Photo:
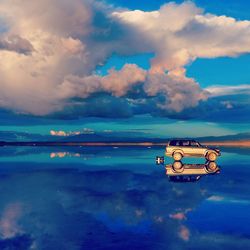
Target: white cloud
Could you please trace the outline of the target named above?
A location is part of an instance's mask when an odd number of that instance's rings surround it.
[[[233,95],[245,94],[250,95],[250,84],[243,84],[245,85],[231,86],[224,86],[226,85],[221,86],[217,85],[215,86],[211,86],[205,89],[210,93],[208,94],[212,97],[220,96]]]
[[[152,61],[152,71],[161,72],[167,70],[173,73],[185,73],[184,67],[197,58],[212,58],[220,56],[236,56],[242,53],[246,53],[250,51],[250,21],[237,21],[233,18],[222,16],[217,16],[210,14],[206,14],[192,2],[185,2],[179,5],[173,3],[167,4],[162,6],[159,11],[146,12],[137,10],[133,11],[126,11],[114,12],[113,15],[121,21],[138,29],[143,35],[143,40],[148,40],[151,42],[152,50],[156,53],[156,57]]]
[[[138,10],[134,11],[116,9],[94,0],[74,0],[69,3],[57,0],[52,2],[48,0],[39,1],[17,0],[13,1],[1,0],[0,5],[0,15],[9,29],[0,36],[0,106],[20,112],[29,113],[37,115],[44,115],[56,112],[71,104],[74,97],[86,98],[97,92],[105,92],[117,97],[124,97],[137,86],[143,84],[140,94],[149,98],[153,96],[159,96],[165,100],[158,103],[158,108],[174,112],[178,112],[186,108],[196,106],[200,100],[206,100],[207,92],[202,90],[194,80],[186,77],[185,66],[198,58],[212,58],[220,56],[236,56],[250,51],[250,21],[238,21],[229,17],[206,14],[192,2],[186,2],[180,5],[173,3],[165,4],[157,11],[147,12]],[[129,55],[147,52],[154,52],[156,57],[151,60],[151,69],[147,72],[135,65],[125,65],[121,71],[110,70],[109,75],[102,77],[92,73],[98,65],[104,64],[107,59],[114,53],[121,55]]]
[[[62,130],[56,131],[57,130],[52,130],[50,131],[50,135],[55,136],[60,136],[62,137],[71,136],[83,134],[93,134],[96,132],[92,129],[88,128],[84,128],[84,129],[77,131],[71,131],[67,132]]]
[[[100,92],[104,91],[112,94],[117,97],[124,96],[134,85],[139,83],[145,81],[146,72],[134,64],[127,64],[119,71],[114,70],[116,69],[111,69],[108,75],[102,77],[97,75],[93,75],[84,77],[81,77],[73,75],[67,76],[64,80],[59,86],[58,90],[59,98],[63,98],[65,99],[75,97],[81,97],[85,98],[96,92]]]

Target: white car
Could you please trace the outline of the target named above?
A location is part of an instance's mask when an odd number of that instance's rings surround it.
[[[201,145],[200,143],[194,140],[180,139],[176,139],[178,140],[170,140],[166,147],[166,153],[165,151],[166,156],[173,157],[175,161],[179,161],[184,157],[188,156],[195,157],[205,157],[207,160],[211,161],[215,161],[220,154],[220,150],[218,149],[209,148],[209,147]]]

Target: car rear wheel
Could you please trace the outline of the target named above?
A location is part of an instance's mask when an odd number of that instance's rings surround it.
[[[217,155],[213,152],[208,152],[207,154],[207,158],[206,156],[207,160],[211,161],[215,161],[217,157]]]
[[[206,166],[207,171],[210,173],[211,173],[215,172],[217,168],[217,164],[214,162],[209,162]]]
[[[182,158],[183,157],[181,153],[177,152],[174,152],[173,157],[175,161],[180,161]]]

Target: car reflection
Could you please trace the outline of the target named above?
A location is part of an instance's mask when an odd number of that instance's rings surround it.
[[[202,176],[219,174],[220,172],[220,168],[217,164],[216,162],[209,162],[209,161],[204,164],[185,164],[180,161],[176,161],[172,164],[166,165],[166,174],[169,178],[170,181],[177,182],[195,182],[199,180]]]

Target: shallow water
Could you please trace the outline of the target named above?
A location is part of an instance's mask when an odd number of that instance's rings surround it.
[[[250,249],[250,186],[249,182],[250,170],[250,157],[247,150],[240,150],[236,152],[232,149],[224,151],[218,162],[221,168],[221,173],[217,175],[205,176],[195,183],[181,183],[169,182],[164,166],[156,166],[154,160],[155,156],[163,154],[165,148],[118,148],[108,147],[102,148],[66,147],[56,148],[2,147],[0,151],[0,249],[142,249]],[[205,159],[184,159],[188,162],[205,163]],[[172,161],[168,158],[167,163]]]

